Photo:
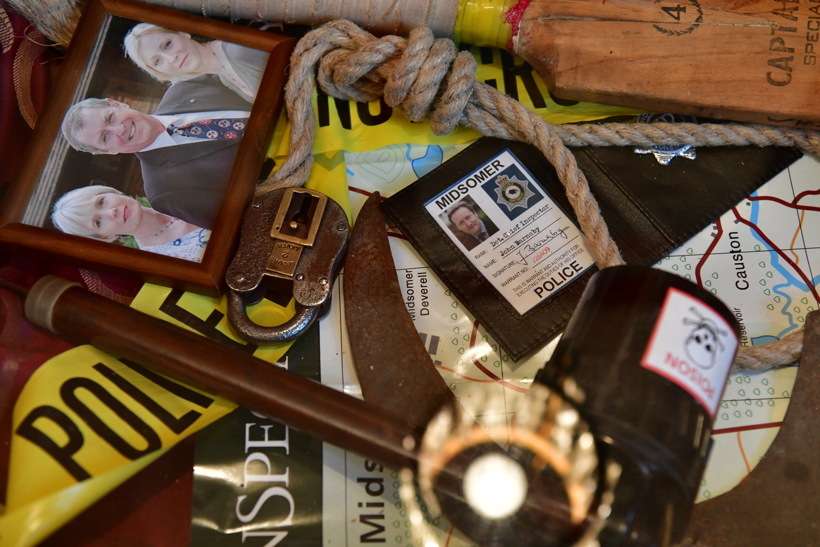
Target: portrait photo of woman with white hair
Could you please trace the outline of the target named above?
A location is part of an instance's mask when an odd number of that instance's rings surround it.
[[[220,40],[206,41],[199,41],[187,33],[147,23],[140,23],[132,28],[125,37],[123,43],[127,56],[140,68],[159,81],[174,83],[191,79],[206,74],[216,75],[224,85],[235,92],[248,102],[254,102],[269,56],[268,52],[251,48]]]
[[[103,185],[91,185],[66,192],[54,205],[51,217],[52,222],[56,228],[65,233],[110,242],[118,242],[132,235],[137,246],[141,250],[196,262],[201,262],[211,231],[156,211],[114,188]]]

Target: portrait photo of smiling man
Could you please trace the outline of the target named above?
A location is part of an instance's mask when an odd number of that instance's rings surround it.
[[[453,232],[461,244],[469,251],[498,232],[498,228],[475,204],[472,199],[466,198],[449,208],[446,214]]]
[[[93,154],[135,154],[141,164],[144,193],[153,208],[201,227],[212,228],[250,113],[252,105],[227,87],[214,75],[205,75],[172,84],[165,93],[153,114],[145,114],[113,99],[90,98],[73,105],[66,115],[62,127],[64,137],[74,149]]]

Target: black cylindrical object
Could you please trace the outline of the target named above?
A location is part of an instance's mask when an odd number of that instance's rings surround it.
[[[593,276],[549,363],[535,379],[572,401],[598,441],[602,461],[616,461],[622,468],[607,521],[598,538],[601,545],[663,546],[682,538],[709,453],[713,421],[738,344],[739,327],[729,308],[707,291],[681,277],[655,269],[637,266],[622,266],[604,269]]]

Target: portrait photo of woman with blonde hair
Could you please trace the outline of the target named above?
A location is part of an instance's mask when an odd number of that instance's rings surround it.
[[[146,23],[139,23],[124,37],[124,45],[127,56],[139,67],[159,81],[175,83],[207,74],[217,75],[221,82],[249,102],[254,102],[269,56],[268,52],[251,48],[220,40],[202,41],[193,38],[190,34]]]

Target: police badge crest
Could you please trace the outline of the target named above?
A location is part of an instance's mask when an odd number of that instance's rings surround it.
[[[681,157],[692,160],[696,159],[696,149],[690,145],[681,145],[677,146],[669,145],[659,145],[647,148],[635,147],[634,152],[640,154],[652,154],[658,162],[663,165],[667,165],[676,157]],[[636,121],[639,123],[697,123],[697,118],[692,116],[665,113],[663,114],[641,114]]]
[[[518,207],[526,208],[528,199],[536,194],[528,188],[529,184],[527,180],[518,180],[515,176],[509,177],[502,175],[495,180],[497,187],[495,190],[498,196],[497,202],[506,206],[509,212]]]

